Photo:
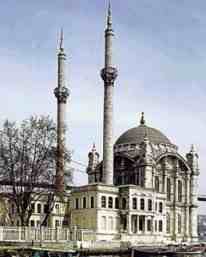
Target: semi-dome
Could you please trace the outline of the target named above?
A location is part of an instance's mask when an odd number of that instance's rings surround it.
[[[115,145],[126,144],[131,144],[135,143],[136,144],[140,144],[144,139],[146,135],[147,137],[151,143],[155,144],[159,144],[172,145],[172,143],[170,141],[163,133],[156,129],[150,127],[145,124],[144,115],[144,113],[142,113],[141,122],[140,120],[140,125],[137,127],[132,128],[123,133],[117,140],[115,144]]]

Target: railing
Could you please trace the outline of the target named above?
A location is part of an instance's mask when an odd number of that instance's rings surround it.
[[[72,241],[72,242],[91,241],[96,241],[96,237],[95,232],[87,229],[79,229],[75,226],[70,229],[66,228],[56,227],[58,228],[38,227],[13,227],[1,226],[0,229],[0,242],[29,242],[33,243],[38,242],[43,243],[43,242],[47,243],[52,242],[56,242],[60,243]]]
[[[63,242],[70,241],[71,234],[69,229],[57,227],[58,228],[37,227],[39,228],[31,227],[0,227],[0,241],[3,242]]]
[[[81,243],[81,247],[87,249],[109,249],[120,248],[121,246],[121,242],[119,241],[82,241]]]

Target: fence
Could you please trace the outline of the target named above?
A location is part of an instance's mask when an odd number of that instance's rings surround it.
[[[58,228],[54,228],[40,227],[36,228],[30,227],[0,227],[0,241],[6,242],[63,242],[70,241],[71,237],[71,232],[69,229],[57,227]]]
[[[106,249],[119,248],[122,242],[118,241],[96,241],[96,235],[93,231],[85,229],[77,229],[76,227],[70,228],[72,229],[57,227],[58,228],[38,227],[10,227],[2,226],[0,229],[0,242],[21,243],[33,243],[37,242],[42,243],[64,243],[68,244],[72,243],[72,245],[78,248],[101,249]]]

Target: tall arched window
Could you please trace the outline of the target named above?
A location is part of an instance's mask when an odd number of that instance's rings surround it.
[[[92,196],[90,200],[90,207],[93,208],[94,208],[94,197]]]
[[[42,212],[41,208],[41,204],[39,202],[37,205],[37,213],[41,213]]]
[[[152,211],[152,200],[150,199],[148,199],[148,211]]]
[[[101,206],[102,208],[106,208],[106,196],[102,196],[101,199]]]
[[[159,178],[160,177],[155,176],[155,189],[158,193],[160,191]]]
[[[171,201],[171,183],[170,178],[167,178],[167,201]]]
[[[111,197],[109,197],[108,202],[108,206],[109,208],[113,208],[113,198]]]
[[[77,197],[75,200],[75,208],[78,209],[79,209],[79,199]]]
[[[166,232],[169,233],[170,233],[170,217],[169,213],[167,213],[166,218]]]
[[[162,220],[159,220],[159,232],[162,232],[163,230],[163,224]]]
[[[119,209],[119,198],[117,196],[115,199],[115,209]]]
[[[181,202],[182,202],[182,181],[178,180],[178,201]]]
[[[133,204],[133,209],[137,209],[137,198],[133,198],[132,200]]]
[[[125,198],[123,198],[122,201],[122,209],[126,209],[127,205],[126,207],[127,203]]]
[[[83,208],[86,208],[86,197],[84,197],[83,200]]]
[[[140,199],[140,209],[143,210],[145,209],[145,203],[144,199]]]
[[[162,213],[163,211],[163,203],[161,202],[159,202],[159,212]]]
[[[181,216],[182,215],[178,214],[178,232],[180,235],[181,231],[182,221]]]

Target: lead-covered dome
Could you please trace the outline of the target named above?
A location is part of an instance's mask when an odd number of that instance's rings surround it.
[[[115,145],[126,144],[140,144],[144,139],[146,135],[149,140],[150,142],[156,145],[162,144],[167,145],[172,145],[172,144],[168,138],[161,132],[158,130],[157,129],[146,126],[144,118],[144,114],[142,112],[141,122],[140,120],[140,125],[137,127],[132,128],[128,130],[119,137],[116,142]]]

